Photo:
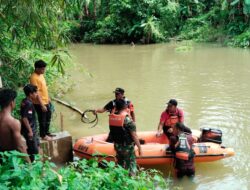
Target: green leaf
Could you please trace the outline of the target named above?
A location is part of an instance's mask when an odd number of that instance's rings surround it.
[[[238,4],[240,0],[235,0],[229,4],[232,6],[233,6],[237,4],[237,2]]]
[[[244,0],[244,4],[249,6],[250,4],[250,0]]]

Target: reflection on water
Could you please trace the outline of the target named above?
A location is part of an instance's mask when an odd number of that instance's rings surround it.
[[[70,48],[76,63],[75,67],[70,69],[71,80],[76,82],[74,88],[63,99],[82,109],[97,108],[102,107],[110,100],[114,98],[113,90],[117,87],[124,87],[126,95],[135,104],[137,130],[156,130],[160,115],[164,108],[164,104],[171,98],[176,98],[179,102],[179,106],[185,110],[185,122],[190,128],[211,127],[220,128],[223,132],[223,145],[235,148],[236,153],[235,157],[212,163],[196,165],[196,176],[192,181],[185,179],[174,182],[185,189],[226,189],[230,190],[250,188],[249,159],[250,143],[249,139],[250,131],[250,90],[249,86],[250,72],[250,54],[248,50],[219,47],[215,45],[195,45],[191,52],[178,52],[174,50],[179,44],[167,44],[140,46],[133,47],[126,45],[119,46],[111,45],[75,45]],[[80,122],[80,116],[64,107],[57,105],[57,111],[64,112],[65,128],[76,138],[84,136],[108,132],[107,114],[101,114],[98,126],[90,130],[87,125]],[[160,166],[161,170],[168,176],[170,166]],[[88,71],[93,77],[86,74]]]

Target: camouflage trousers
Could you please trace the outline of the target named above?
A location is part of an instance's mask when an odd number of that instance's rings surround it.
[[[124,168],[128,170],[131,175],[135,174],[137,170],[136,159],[134,148],[134,145],[126,145],[116,144],[115,142],[114,147],[116,151],[116,157],[118,161],[118,164]]]

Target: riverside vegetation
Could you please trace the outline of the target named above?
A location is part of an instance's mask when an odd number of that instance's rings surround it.
[[[69,61],[70,56],[67,52],[66,45],[73,42],[110,43],[137,43],[144,44],[166,42],[172,39],[177,40],[191,40],[199,42],[219,42],[227,45],[248,48],[250,44],[250,29],[249,24],[250,0],[128,0],[52,0],[48,1],[42,0],[0,0],[0,73],[5,87],[18,89],[28,82],[28,77],[32,71],[35,59],[43,59],[49,63],[46,74],[47,81],[53,86],[56,78],[65,74],[65,66]],[[0,165],[0,189],[38,189],[42,188],[55,189],[78,189],[83,187],[95,189],[103,188],[110,189],[123,184],[122,187],[129,189],[153,189],[155,182],[161,184],[163,179],[154,169],[150,172],[142,171],[134,178],[128,178],[128,172],[119,167],[115,167],[114,163],[106,163],[108,167],[104,169],[99,168],[97,162],[84,160],[61,168],[58,172],[62,177],[62,181],[58,180],[58,176],[51,169],[54,164],[47,162],[43,163],[38,161],[30,165],[24,164],[17,153],[5,153],[4,165]],[[21,100],[22,95],[19,95],[17,103]],[[15,115],[19,115],[16,110]]]
[[[76,162],[74,162],[55,171],[56,167],[54,164],[48,161],[42,162],[37,158],[35,162],[31,164],[26,164],[22,158],[21,158],[21,157],[25,155],[15,151],[11,152],[0,153],[4,163],[0,167],[0,189],[3,190],[13,189],[17,190],[21,189],[32,190],[36,189],[65,190],[79,190],[83,189],[88,190],[94,190],[103,189],[101,190],[120,189],[128,190],[135,189],[141,190],[152,189],[168,189],[169,187],[158,171],[154,170],[141,170],[136,177],[130,177],[128,171],[119,166],[116,166],[114,162],[103,162],[104,168],[99,167],[99,163],[95,160],[83,160]]]
[[[199,42],[220,42],[226,45],[245,47],[250,47],[250,29],[249,24],[250,4],[250,0],[212,0],[208,1],[204,0],[53,0],[49,1],[39,0],[0,0],[0,73],[5,87],[17,88],[26,83],[33,67],[34,61],[41,58],[50,63],[47,74],[48,81],[52,82],[54,77],[65,73],[64,68],[69,56],[65,48],[66,44],[73,42],[114,43],[140,43],[144,44],[171,41],[171,39],[180,40],[191,40]]]

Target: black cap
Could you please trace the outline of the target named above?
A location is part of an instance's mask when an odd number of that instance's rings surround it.
[[[171,105],[177,106],[178,104],[178,102],[174,99],[170,99],[168,103],[166,104]]]
[[[119,87],[115,89],[116,90],[112,92],[116,93],[119,93],[124,94],[125,90],[123,88],[119,88]]]

